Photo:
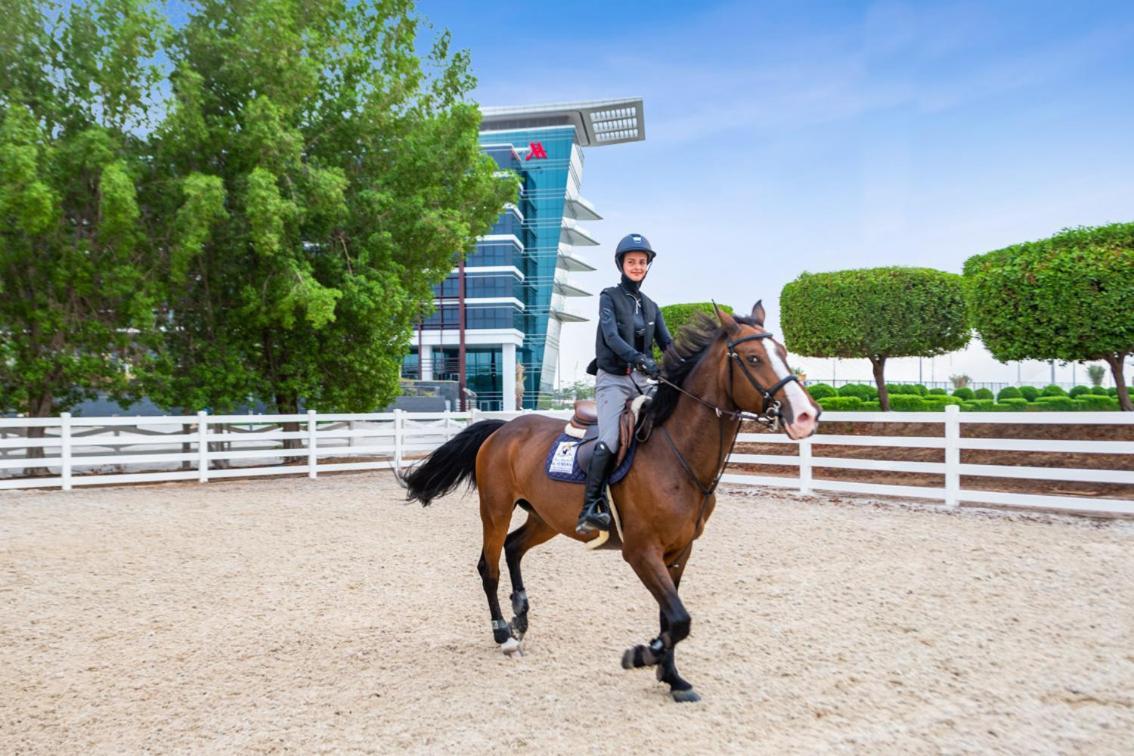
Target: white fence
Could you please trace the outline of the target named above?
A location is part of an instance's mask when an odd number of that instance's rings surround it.
[[[49,473],[38,477],[0,477],[0,489],[95,485],[298,474],[314,478],[321,472],[399,468],[406,456],[428,452],[450,438],[473,419],[514,417],[517,413],[421,413],[318,414],[312,411],[302,415],[265,415],[130,417],[0,419],[0,476],[18,474],[33,467]],[[732,464],[790,466],[798,469],[796,477],[726,473],[723,483],[788,488],[804,493],[827,491],[931,499],[951,506],[966,503],[1059,509],[1086,513],[1134,515],[1134,499],[1014,493],[962,488],[962,476],[1134,485],[1134,469],[1071,468],[961,463],[961,450],[981,450],[1126,455],[1134,461],[1134,441],[965,438],[961,428],[969,424],[1133,426],[1134,413],[961,413],[953,405],[940,413],[824,413],[824,420],[857,423],[911,423],[944,425],[942,435],[925,437],[823,434],[795,443],[782,434],[744,433],[740,443],[796,445],[795,455],[733,453]],[[816,448],[827,445],[945,450],[943,463],[816,456]],[[944,486],[933,487],[832,480],[815,477],[818,468],[942,475]],[[29,428],[43,428],[44,438],[27,438]],[[43,458],[27,456],[30,449],[42,449]],[[568,412],[545,413],[564,418]]]

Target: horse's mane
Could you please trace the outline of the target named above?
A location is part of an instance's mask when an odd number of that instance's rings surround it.
[[[671,382],[681,387],[703,358],[711,344],[724,335],[725,330],[717,318],[704,313],[698,313],[693,320],[679,330],[673,343],[663,356],[662,365],[662,375]],[[658,388],[652,401],[647,404],[646,414],[655,426],[663,423],[674,411],[681,396],[680,392],[663,382]],[[759,327],[758,323],[751,317],[733,315],[733,319],[739,324]]]

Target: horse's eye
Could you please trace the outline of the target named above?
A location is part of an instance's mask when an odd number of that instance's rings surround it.
[[[748,359],[751,364],[755,365],[760,363],[760,360],[758,356],[754,355],[749,355]]]

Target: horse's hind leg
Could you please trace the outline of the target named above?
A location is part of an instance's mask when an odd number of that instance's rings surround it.
[[[535,513],[531,512],[523,525],[508,534],[504,544],[505,556],[509,571],[513,591],[510,598],[514,615],[511,624],[512,634],[518,641],[522,639],[528,628],[528,617],[529,605],[522,577],[520,563],[525,553],[532,548],[549,540],[557,534],[555,530],[549,526]]]
[[[478,569],[489,606],[494,641],[501,645],[501,650],[508,654],[513,653],[518,647],[518,643],[512,638],[508,622],[504,620],[498,599],[499,567],[500,555],[511,518],[514,502],[498,494],[494,495],[482,488],[481,495],[481,514],[483,530],[483,544]]]

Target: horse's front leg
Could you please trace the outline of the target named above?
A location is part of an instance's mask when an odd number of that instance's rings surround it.
[[[685,702],[691,702],[700,700],[700,696],[693,690],[693,686],[678,674],[675,662],[675,649],[671,648],[663,654],[656,667],[656,676],[658,681],[669,685],[671,694],[676,701]],[[668,560],[667,568],[675,589],[679,590],[682,575],[692,553],[692,542],[684,550],[675,557]],[[663,634],[669,630],[669,625],[664,611],[659,611],[660,619],[660,629]]]
[[[623,553],[626,559],[644,584],[659,603],[662,632],[648,644],[634,646],[623,653],[622,666],[627,669],[666,664],[662,669],[663,674],[668,673],[667,666],[676,674],[672,658],[675,645],[689,635],[691,619],[680,599],[674,579],[661,554],[656,551],[640,553]],[[684,687],[680,691],[670,688],[674,699],[678,701],[695,701],[700,699],[688,682],[678,677]]]

